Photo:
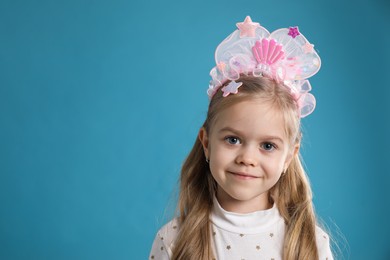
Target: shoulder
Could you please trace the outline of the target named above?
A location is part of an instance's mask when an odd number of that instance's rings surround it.
[[[323,259],[332,260],[333,258],[330,246],[330,238],[328,234],[321,228],[318,226],[316,226],[316,241],[319,255],[319,259]]]
[[[178,232],[179,222],[178,218],[174,218],[160,229],[157,234],[164,243],[168,245],[170,245],[175,242],[174,241],[177,236]]]
[[[153,243],[150,255],[151,260],[152,259],[170,259],[172,255],[172,249],[178,233],[178,220],[179,219],[175,218],[169,222],[162,227],[160,229],[157,233]]]

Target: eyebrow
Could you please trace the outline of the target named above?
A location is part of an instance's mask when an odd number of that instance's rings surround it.
[[[220,128],[219,133],[226,132],[231,132],[240,136],[244,135],[243,134],[242,132],[236,129],[229,127],[225,127],[221,129]],[[283,139],[277,136],[267,135],[263,136],[262,135],[261,139],[266,140],[276,140],[282,143],[282,144],[284,143]]]

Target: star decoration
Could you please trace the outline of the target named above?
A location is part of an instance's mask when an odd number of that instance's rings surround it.
[[[230,94],[237,94],[238,92],[238,88],[243,84],[242,82],[238,82],[238,83],[234,81],[231,81],[228,85],[222,88],[223,93],[223,97],[227,97]]]
[[[220,61],[217,65],[218,70],[219,68],[219,71],[223,72],[226,66],[226,64],[225,63],[221,61],[221,63]]]
[[[300,35],[300,33],[298,27],[290,27],[289,30],[288,36],[289,35],[293,38],[294,38],[299,35]]]
[[[256,28],[260,27],[260,25],[261,24],[252,22],[250,16],[247,16],[244,21],[245,22],[237,23],[236,25],[240,31],[240,38],[245,37],[255,37],[255,32]]]
[[[313,52],[314,46],[314,45],[307,42],[303,47],[305,53],[309,53]]]

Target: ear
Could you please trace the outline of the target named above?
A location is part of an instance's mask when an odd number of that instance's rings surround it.
[[[199,131],[198,137],[200,141],[202,144],[204,152],[206,159],[209,159],[209,149],[208,147],[209,143],[208,134],[205,128],[203,126]]]
[[[292,160],[299,152],[300,147],[300,143],[298,143],[294,145],[289,152],[288,156],[287,157],[284,165],[284,169],[283,172],[285,172],[289,166]]]

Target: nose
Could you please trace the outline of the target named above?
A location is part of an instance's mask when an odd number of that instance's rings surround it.
[[[236,162],[237,164],[241,164],[247,166],[257,166],[257,161],[259,154],[258,148],[248,145],[244,146],[242,146],[238,153],[236,158]]]

